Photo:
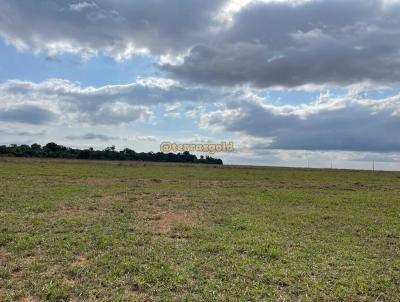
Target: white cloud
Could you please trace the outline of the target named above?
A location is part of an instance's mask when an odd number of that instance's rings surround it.
[[[139,121],[144,122],[152,119],[154,115],[152,111],[148,107],[142,106],[135,106],[120,102],[116,102],[111,104],[104,104],[99,107],[98,111],[93,114],[88,114],[88,121],[95,124],[111,125],[114,124],[122,124],[129,123],[133,121]]]
[[[231,21],[229,26],[220,30],[206,42],[201,41],[191,46],[188,55],[184,56],[183,63],[172,64],[167,62],[160,67],[171,76],[196,83],[218,86],[228,86],[248,84],[262,88],[333,87],[344,87],[365,82],[379,84],[398,83],[400,79],[398,53],[400,37],[400,5],[381,0],[366,1],[360,0],[349,0],[315,1],[244,1],[232,2],[234,14],[230,14]]]
[[[173,117],[175,118],[180,117],[180,113],[181,105],[178,101],[177,103],[169,104],[167,104],[164,106],[165,110],[164,116],[167,117]]]
[[[216,22],[213,17],[215,12],[227,0],[194,0],[188,1],[172,0],[168,1],[160,0],[113,1],[106,0],[86,1],[65,1],[27,0],[23,1],[3,0],[0,4],[0,35],[10,43],[21,49],[30,50],[36,53],[41,52],[46,52],[52,55],[60,53],[78,53],[83,55],[87,58],[98,53],[103,53],[111,56],[118,60],[125,60],[137,53],[151,53],[159,55],[165,55],[169,53],[177,54],[200,39],[206,39],[211,25]]]
[[[142,135],[140,136],[136,136],[136,140],[141,141],[149,142],[153,142],[157,141],[157,137],[150,135]]]
[[[18,122],[32,124],[44,124],[55,120],[59,123],[70,123],[106,124],[116,125],[138,121],[147,121],[153,119],[153,114],[148,105],[169,100],[167,94],[172,93],[166,86],[160,87],[154,84],[146,86],[146,82],[134,83],[127,85],[119,85],[95,87],[81,87],[78,83],[57,79],[52,79],[47,81],[36,83],[24,81],[10,81],[0,84],[0,120],[7,122]]]
[[[380,99],[370,99],[363,96],[362,90],[351,90],[347,95],[337,96],[328,93],[322,94],[315,102],[296,105],[272,105],[249,88],[230,91],[184,86],[177,82],[165,79],[149,78],[125,85],[112,85],[96,87],[83,87],[78,83],[62,80],[50,80],[38,83],[22,81],[8,81],[0,85],[0,120],[3,124],[18,123],[41,125],[51,123],[61,125],[99,125],[114,126],[154,121],[160,104],[165,108],[164,113],[170,116],[182,115],[199,121],[199,127],[205,130],[222,131],[245,134],[264,139],[262,149],[339,150],[383,152],[400,151],[400,142],[398,138],[400,119],[400,95]],[[204,106],[206,100],[210,106]]]
[[[69,6],[71,10],[80,12],[81,11],[87,8],[97,7],[97,6],[94,2],[90,2],[84,1],[82,2],[78,2],[70,4]]]
[[[367,82],[378,84],[398,83],[400,79],[400,62],[398,58],[400,35],[400,6],[398,0],[336,0],[328,1],[306,0],[192,0],[183,2],[179,0],[95,1],[59,1],[31,0],[21,1],[3,0],[0,4],[0,36],[19,49],[36,53],[45,52],[52,58],[61,53],[70,53],[80,55],[86,60],[99,54],[105,54],[119,61],[127,60],[136,54],[145,54],[158,57],[160,70],[177,79],[216,86],[224,85],[228,86],[248,84],[263,88],[302,88],[313,89],[323,87],[340,87]]]
[[[72,124],[76,123],[91,124],[105,124],[116,125],[138,121],[146,122],[153,119],[154,115],[150,108],[161,104],[165,104],[166,114],[177,116],[182,109],[179,102],[211,102],[217,97],[223,98],[228,92],[198,87],[186,87],[172,79],[154,78],[141,78],[131,84],[119,85],[92,86],[82,87],[80,83],[59,79],[51,79],[37,83],[26,81],[10,80],[0,84],[0,119],[4,121],[17,121],[29,123],[45,123],[55,120],[60,123]],[[36,112],[36,114],[31,114],[29,110]]]
[[[385,98],[380,100],[355,98],[350,95],[340,96],[325,95],[318,100],[310,104],[277,106],[264,103],[258,100],[244,100],[230,103],[227,107],[216,111],[202,114],[200,126],[205,129],[212,129],[219,131],[242,133],[255,137],[271,140],[269,144],[262,144],[259,149],[318,150],[337,150],[383,152],[400,152],[400,141],[397,136],[400,131],[400,95]]]

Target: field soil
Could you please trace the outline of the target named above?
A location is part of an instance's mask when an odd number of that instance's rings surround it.
[[[400,173],[332,170],[159,164],[138,162],[121,162],[0,158],[0,301],[400,301]]]

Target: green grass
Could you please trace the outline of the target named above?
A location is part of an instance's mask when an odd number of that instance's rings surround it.
[[[2,158],[0,164],[0,301],[400,301],[400,173],[276,168],[225,167],[117,162],[101,162]]]

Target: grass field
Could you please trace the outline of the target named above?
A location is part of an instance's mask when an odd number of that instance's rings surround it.
[[[276,168],[224,167],[117,162],[99,162],[56,160],[3,159],[0,164],[0,301],[400,301],[400,173]]]

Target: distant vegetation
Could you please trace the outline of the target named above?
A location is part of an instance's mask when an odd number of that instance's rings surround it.
[[[182,153],[163,153],[159,152],[155,153],[151,152],[145,153],[144,152],[138,153],[133,150],[126,148],[120,151],[116,150],[114,146],[108,147],[103,150],[95,150],[92,148],[82,150],[70,148],[51,142],[42,147],[40,144],[24,145],[19,145],[13,144],[8,146],[4,145],[0,145],[0,156],[32,157],[47,158],[87,159],[98,160],[120,160],[143,161],[168,162],[197,163],[222,165],[223,164],[222,160],[208,156],[200,156],[200,158],[186,151]]]

